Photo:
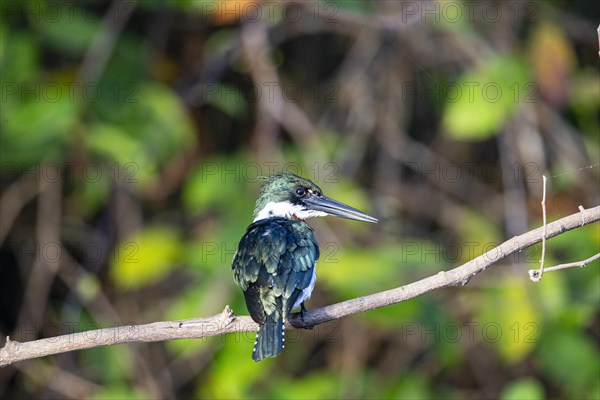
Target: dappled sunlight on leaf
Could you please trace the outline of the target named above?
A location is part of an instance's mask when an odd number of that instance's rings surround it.
[[[84,11],[82,7],[75,7],[71,4],[63,4],[58,2],[53,4],[53,8],[49,8],[42,6],[30,6],[27,14],[31,23],[39,33],[39,37],[50,45],[57,48],[75,55],[80,55],[84,54],[91,44],[100,27],[101,17],[89,14],[89,10]],[[53,17],[44,14],[51,12]]]
[[[539,355],[540,367],[558,384],[569,388],[569,395],[575,398],[591,398],[598,393],[600,386],[598,379],[600,375],[600,365],[597,361],[600,357],[597,344],[589,338],[574,330],[564,331],[557,331],[553,330],[545,332],[540,338],[540,343],[536,351]]]
[[[16,95],[20,90],[19,84],[27,83],[35,88],[34,80],[39,71],[38,63],[40,55],[40,51],[39,44],[29,35],[21,33],[8,31],[4,25],[0,25],[0,64],[2,68],[2,74],[0,78],[4,84],[3,88],[4,96],[2,100],[3,105],[7,101],[17,101]]]
[[[498,227],[493,222],[476,211],[463,209],[456,219],[458,223],[456,228],[458,231],[461,241],[459,244],[462,249],[464,246],[464,251],[457,252],[460,256],[460,262],[466,262],[494,248],[502,242],[502,237]]]
[[[458,83],[456,99],[448,102],[445,109],[442,124],[448,136],[458,140],[484,140],[493,137],[515,110],[521,102],[526,101],[531,91],[527,81],[527,73],[521,61],[513,56],[506,55],[496,57],[485,61],[473,70],[466,73]]]
[[[267,359],[257,363],[252,360],[251,353],[255,338],[254,332],[227,335],[212,340],[220,340],[222,345],[207,374],[205,383],[198,387],[196,395],[200,398],[243,398],[252,392],[252,387],[256,384],[272,374],[276,361],[272,359]]]
[[[204,278],[206,279],[200,280],[187,290],[181,293],[179,297],[172,303],[166,313],[165,318],[169,320],[179,320],[192,318],[205,317],[220,312],[224,305],[228,301],[221,301],[224,294],[228,292],[221,281],[216,283],[214,279]],[[207,338],[202,339],[188,339],[173,341],[169,341],[165,343],[168,350],[173,354],[182,355],[187,357],[191,357],[199,351],[215,343],[207,343]]]
[[[322,256],[317,263],[317,274],[319,281],[337,294],[341,298],[350,298],[371,293],[374,288],[383,289],[391,288],[399,285],[402,274],[402,267],[399,262],[400,255],[396,246],[389,246],[370,250],[360,249],[341,249],[333,247],[330,255],[325,247],[321,248]]]
[[[404,376],[397,380],[390,390],[389,398],[404,399],[430,399],[435,397],[431,390],[427,381],[423,377],[413,373],[409,373],[408,376]]]
[[[542,384],[537,379],[531,378],[522,378],[511,382],[504,387],[500,397],[503,400],[541,400],[546,398]]]
[[[306,399],[338,398],[341,390],[342,380],[340,376],[334,372],[326,370],[321,371],[315,371],[305,375],[291,379],[286,379],[275,382],[270,388],[270,393],[273,399],[290,400],[301,398]]]
[[[185,207],[189,210],[195,212],[199,212],[206,208],[213,207],[229,211],[238,203],[243,200],[251,205],[255,202],[253,198],[248,199],[247,184],[247,175],[244,168],[248,163],[241,160],[223,158],[207,160],[197,165],[190,174],[185,184],[182,199]],[[251,215],[248,215],[248,221],[251,221]],[[261,186],[258,182],[257,188]]]
[[[148,182],[156,172],[156,166],[154,162],[143,150],[141,142],[135,138],[130,136],[125,130],[116,125],[98,123],[91,127],[87,135],[87,144],[90,152],[100,158],[104,158],[109,162],[114,162],[116,166],[125,166],[131,164],[139,172],[135,174],[135,179],[143,184]]]
[[[122,240],[113,254],[110,274],[113,284],[120,289],[133,289],[157,282],[174,269],[180,261],[181,251],[181,246],[179,242],[179,234],[170,228],[164,227],[149,227]]]
[[[100,390],[90,397],[90,399],[105,400],[112,400],[110,399],[119,400],[123,399],[140,400],[147,399],[148,395],[144,393],[141,393],[133,387],[124,383],[120,383],[116,384],[111,384],[103,386]]]
[[[484,341],[495,348],[503,359],[509,362],[517,362],[523,359],[540,339],[543,318],[536,313],[530,290],[530,282],[525,276],[521,279],[507,275],[496,280],[495,284],[486,291],[477,295],[485,298],[475,305],[477,316],[476,320],[481,327]]]
[[[50,83],[39,82],[26,84],[46,88],[43,93],[28,92],[25,85],[20,87],[24,92],[19,91],[12,96],[7,96],[7,102],[2,105],[2,145],[0,151],[4,162],[23,162],[27,164],[38,163],[44,160],[58,161],[63,159],[68,150],[68,142],[74,138],[74,129],[78,121],[78,115],[81,108],[80,99],[76,96],[65,95],[70,85],[66,82],[61,81]],[[22,102],[12,102],[13,97],[18,100]]]
[[[193,127],[190,119],[179,101],[168,88],[158,84],[131,85],[135,97],[122,104],[122,118],[114,118],[114,123],[98,122],[94,123],[84,137],[89,151],[117,167],[128,170],[132,173],[131,180],[135,183],[139,182],[143,185],[150,184],[155,178],[160,167],[184,147],[194,143]]]
[[[571,72],[574,66],[575,60],[575,54],[560,26],[546,22],[536,25],[529,39],[528,61],[531,66],[531,69],[539,86],[540,93],[550,100],[554,105],[563,105],[568,99]]]

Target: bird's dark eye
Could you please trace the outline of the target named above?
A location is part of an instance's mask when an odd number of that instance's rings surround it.
[[[297,188],[295,192],[297,196],[302,197],[306,194],[306,192],[304,188]]]

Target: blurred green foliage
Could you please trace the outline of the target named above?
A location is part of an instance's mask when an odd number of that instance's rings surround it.
[[[461,78],[454,88],[448,86],[448,104],[441,122],[451,138],[467,140],[484,140],[497,133],[521,102],[533,100],[526,98],[527,93],[523,93],[523,88],[527,87],[528,78],[525,67],[516,57],[506,56],[498,56],[498,57],[483,61],[475,70],[466,72],[465,76]]]
[[[545,398],[543,388],[537,380],[532,378],[523,378],[512,382],[503,389],[501,396],[501,400],[540,400]]]
[[[159,227],[148,227],[141,231],[134,234],[124,239],[115,250],[113,257],[113,263],[110,267],[111,279],[115,287],[127,289],[138,288],[151,283],[155,283],[166,276],[172,269],[176,268],[181,259],[181,247],[178,233],[169,228]]]
[[[0,249],[2,272],[2,334],[24,341],[47,336],[47,327],[92,328],[214,315],[228,303],[237,314],[246,314],[243,296],[233,282],[230,266],[238,241],[250,222],[260,183],[257,176],[287,168],[316,181],[327,195],[381,217],[379,226],[340,221],[312,222],[321,246],[317,288],[309,306],[314,308],[403,285],[467,262],[514,234],[507,227],[515,218],[530,228],[539,227],[539,181],[519,173],[532,163],[551,177],[551,217],[575,212],[579,204],[597,205],[600,128],[596,43],[588,38],[599,14],[586,15],[586,3],[528,2],[531,16],[516,2],[505,2],[504,17],[523,11],[516,22],[438,18],[451,2],[432,2],[429,17],[413,2],[341,1],[273,2],[261,23],[267,34],[266,67],[243,52],[248,18],[242,11],[261,5],[259,1],[140,1],[120,32],[112,25],[128,14],[115,2],[3,1],[0,27],[2,204],[8,227]],[[0,385],[1,397],[169,398],[470,398],[493,397],[504,399],[600,398],[599,310],[600,296],[598,261],[582,269],[549,273],[535,286],[527,278],[527,270],[539,265],[540,245],[511,256],[464,287],[441,290],[416,299],[302,331],[288,331],[288,345],[281,357],[256,364],[250,359],[254,333],[152,344],[110,346],[32,361],[7,371]],[[600,248],[600,229],[593,224],[549,240],[546,265],[585,259]],[[42,286],[28,288],[37,270],[30,256],[44,254],[39,242],[31,253],[26,246],[48,232],[40,222],[58,216],[56,240],[65,256],[56,272],[35,281]],[[273,115],[258,76],[271,68],[299,94],[281,115]],[[432,167],[445,160],[450,165],[492,165],[503,173],[503,179],[443,180]],[[47,165],[58,165],[63,177],[57,214],[45,216],[39,195]],[[407,99],[408,87],[444,88],[439,92]],[[493,2],[458,2],[457,11],[473,6],[501,7]],[[536,123],[521,117],[524,109],[539,113]],[[30,309],[42,310],[40,320],[27,319]],[[512,138],[510,125],[527,120]],[[49,293],[36,303],[29,303],[34,293]],[[526,200],[520,205],[509,196],[517,192]],[[305,19],[292,20],[298,9]]]

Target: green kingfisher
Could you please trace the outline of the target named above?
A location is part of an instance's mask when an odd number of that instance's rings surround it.
[[[310,298],[316,279],[316,262],[319,257],[319,248],[312,228],[304,221],[308,218],[331,215],[354,220],[376,223],[377,219],[349,206],[324,196],[321,189],[311,181],[290,173],[280,173],[266,178],[255,206],[253,223],[248,227],[240,242],[232,264],[235,281],[242,289],[251,318],[260,325],[252,353],[253,360],[257,362],[267,357],[276,357],[284,348],[284,322],[292,310],[301,307],[301,315],[305,311],[304,302]]]

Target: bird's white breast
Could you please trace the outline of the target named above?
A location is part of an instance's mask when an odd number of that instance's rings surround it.
[[[326,216],[327,214],[324,212],[306,209],[305,207],[286,201],[281,202],[270,202],[257,214],[253,222],[273,217],[279,217],[290,218],[295,217],[302,220],[312,217]]]

